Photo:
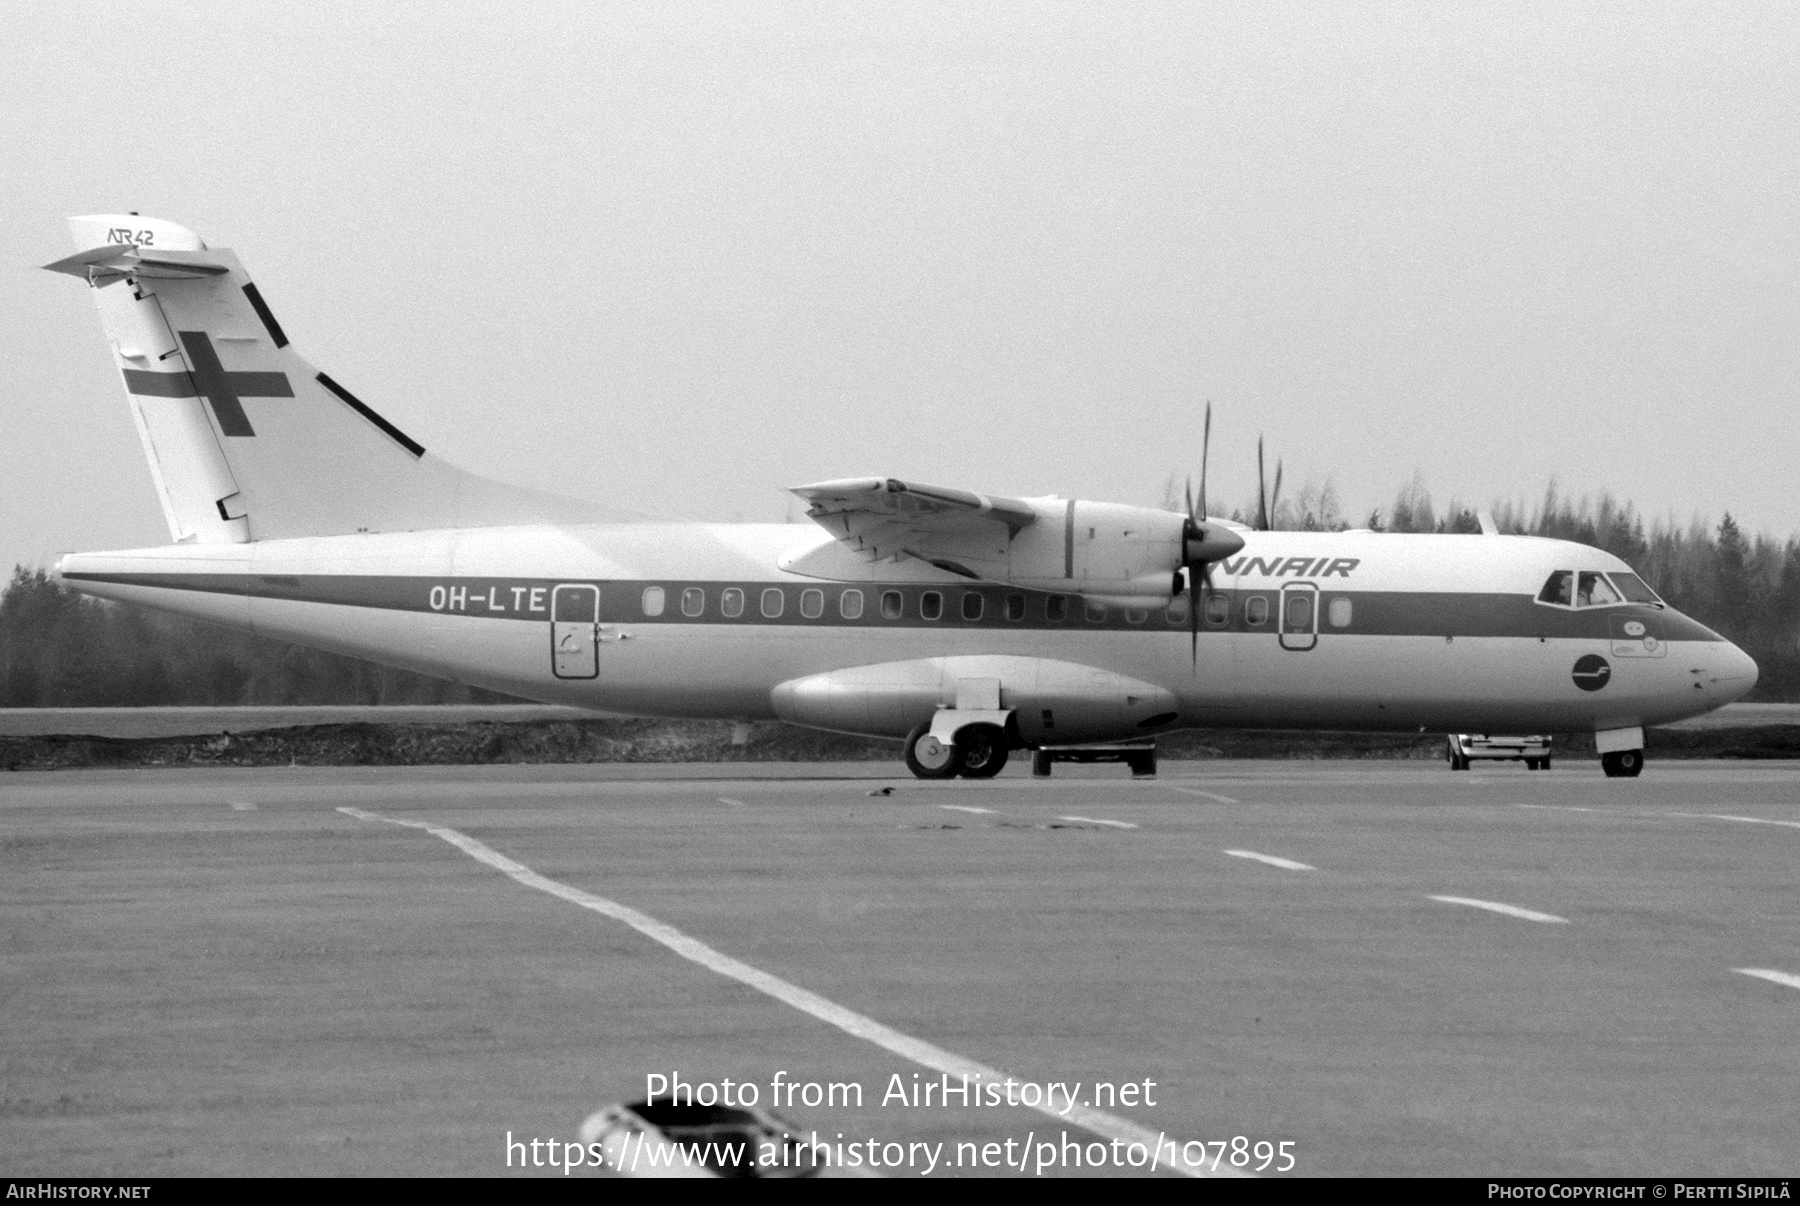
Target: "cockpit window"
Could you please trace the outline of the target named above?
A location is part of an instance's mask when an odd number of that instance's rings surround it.
[[[1632,573],[1615,571],[1610,576],[1613,583],[1626,600],[1633,603],[1662,604],[1661,600],[1640,577]]]
[[[1602,574],[1595,572],[1580,572],[1577,596],[1577,605],[1581,607],[1597,606],[1622,602],[1617,593]]]
[[[1573,571],[1557,570],[1550,575],[1538,597],[1539,602],[1564,606],[1573,606]]]

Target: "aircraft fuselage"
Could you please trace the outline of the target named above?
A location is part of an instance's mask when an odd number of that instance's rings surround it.
[[[1755,664],[1733,644],[1663,605],[1557,606],[1538,601],[1538,589],[1555,570],[1624,572],[1623,562],[1589,546],[1524,537],[1246,531],[1241,553],[1215,564],[1197,638],[1191,638],[1184,600],[1138,609],[1084,602],[1077,578],[1065,594],[962,579],[916,562],[868,564],[861,578],[825,580],[784,571],[779,564],[832,541],[826,532],[793,525],[595,524],[388,533],[190,545],[65,557],[62,576],[82,590],[543,701],[646,716],[784,720],[896,738],[957,701],[958,683],[993,683],[1024,744],[1119,740],[1186,726],[1516,732],[1629,729],[1700,714],[1738,697],[1756,682]]]

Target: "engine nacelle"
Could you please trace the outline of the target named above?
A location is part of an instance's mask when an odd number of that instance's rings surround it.
[[[1027,588],[1049,591],[1076,591],[1088,597],[1149,605],[1166,605],[1178,589],[1176,575],[1183,563],[1185,517],[1156,509],[1119,504],[1055,499],[1030,499],[1040,518],[1014,536],[1006,560],[1004,581]]]
[[[1031,508],[1032,520],[1016,527],[974,516],[968,522],[920,531],[908,537],[897,559],[868,560],[837,540],[823,541],[780,557],[779,565],[789,572],[837,581],[904,580],[931,567],[969,578],[1051,592],[1067,592],[1126,607],[1165,606],[1177,591],[1177,572],[1183,564],[1185,517],[1152,508],[1052,498],[1013,500],[1014,509]]]

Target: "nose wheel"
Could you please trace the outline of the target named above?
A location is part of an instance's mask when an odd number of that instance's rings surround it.
[[[1601,760],[1604,773],[1607,777],[1637,777],[1643,768],[1644,759],[1642,750],[1624,750],[1603,754]]]

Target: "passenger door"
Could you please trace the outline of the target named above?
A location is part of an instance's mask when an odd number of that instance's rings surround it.
[[[1318,589],[1313,583],[1289,583],[1282,587],[1280,600],[1279,633],[1282,648],[1299,651],[1310,650],[1316,646],[1319,620]]]
[[[558,585],[552,595],[553,674],[559,679],[592,679],[598,677],[599,588],[589,585]]]

